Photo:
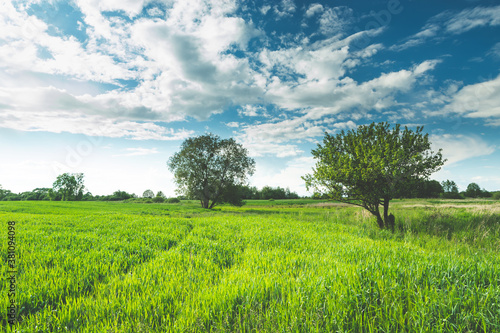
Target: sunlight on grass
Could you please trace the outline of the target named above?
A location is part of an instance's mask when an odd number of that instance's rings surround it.
[[[148,205],[142,204],[80,202],[76,203],[26,202],[0,203],[0,221],[4,227],[11,220],[17,221],[18,291],[19,316],[18,332],[348,332],[494,332],[500,330],[500,297],[499,216],[495,203],[482,210],[481,203],[455,206],[421,200],[395,201],[391,208],[396,216],[396,233],[378,230],[370,214],[359,208],[301,202],[295,207],[292,202],[253,202],[241,208],[223,206],[217,211],[202,210],[194,203]],[[0,307],[7,308],[7,284],[0,284]],[[0,251],[5,263],[7,251],[5,228]],[[10,331],[3,315],[1,331]]]

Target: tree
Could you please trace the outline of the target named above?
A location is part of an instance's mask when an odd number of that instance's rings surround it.
[[[451,180],[446,180],[441,182],[442,187],[444,192],[447,193],[457,193],[458,195],[458,188],[455,182]]]
[[[459,193],[458,188],[455,182],[451,180],[446,180],[441,182],[441,183],[443,190],[443,198],[452,199],[458,199],[462,198]]]
[[[441,193],[443,193],[443,189],[441,185],[438,181],[434,180],[425,180],[422,188],[421,195],[418,197],[425,198],[438,198]]]
[[[473,198],[481,197],[482,195],[482,191],[480,187],[477,183],[470,183],[467,187],[467,188],[465,192],[465,196]]]
[[[440,149],[436,154],[431,150],[428,135],[422,133],[423,127],[417,127],[415,132],[405,127],[403,131],[398,123],[391,129],[389,123],[373,123],[369,125],[363,125],[354,130],[344,131],[334,136],[325,133],[324,143],[311,152],[317,162],[312,174],[301,177],[305,180],[307,189],[313,189],[318,196],[325,192],[333,199],[365,208],[376,217],[377,223],[380,228],[394,228],[394,216],[388,213],[389,209],[389,203],[398,189],[407,188],[414,180],[422,178],[427,179],[430,174],[440,169],[444,162]],[[379,210],[379,205],[383,205],[383,218]]]
[[[154,192],[152,190],[148,189],[144,191],[142,196],[144,197],[142,198],[153,198],[154,196]]]
[[[397,190],[393,198],[438,198],[443,191],[441,184],[437,180],[416,179],[410,184],[404,188]]]
[[[83,196],[83,191],[85,188],[83,181],[84,175],[83,173],[75,173],[73,174],[65,173],[58,176],[56,180],[53,184],[53,192],[48,193],[51,199],[58,196],[53,193],[54,192],[60,194],[62,201],[81,200]]]
[[[168,167],[174,174],[179,193],[200,200],[202,207],[211,209],[216,205],[224,201],[227,196],[226,192],[234,190],[233,186],[245,184],[248,175],[252,175],[255,167],[255,161],[248,156],[248,151],[233,139],[222,139],[218,136],[210,134],[186,139],[182,144],[180,152],[175,153],[168,161]]]

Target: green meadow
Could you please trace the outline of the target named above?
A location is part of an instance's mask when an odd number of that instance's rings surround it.
[[[32,332],[500,332],[500,202],[484,200],[393,200],[390,208],[396,217],[395,233],[378,229],[372,216],[361,208],[328,202],[305,200],[277,201],[250,201],[241,208],[223,206],[211,211],[200,208],[198,202],[183,201],[176,204],[147,204],[116,202],[0,202],[0,225],[2,265],[0,291],[0,332]],[[7,320],[7,308],[9,304],[7,275],[8,221],[15,221],[17,325],[10,327]]]

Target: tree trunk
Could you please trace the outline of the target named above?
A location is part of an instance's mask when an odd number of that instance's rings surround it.
[[[384,223],[387,227],[388,212],[389,208],[389,199],[388,197],[384,197],[383,199],[384,217]]]
[[[205,197],[202,200],[202,207],[208,209],[209,207],[209,199]]]
[[[381,216],[379,211],[378,207],[373,210],[369,210],[376,218],[377,219],[377,223],[380,229],[383,229],[384,227],[384,221]]]
[[[388,214],[389,208],[389,204],[390,198],[388,197],[384,197],[383,203],[384,209],[384,227],[390,229],[393,233],[394,231],[395,223],[395,219],[393,214]]]

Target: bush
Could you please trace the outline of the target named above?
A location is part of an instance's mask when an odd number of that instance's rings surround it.
[[[493,193],[492,198],[496,200],[500,200],[500,191]]]
[[[168,203],[178,203],[181,201],[177,198],[170,198],[165,201]]]
[[[440,194],[440,198],[447,199],[464,199],[464,196],[458,193],[454,192],[445,192]]]
[[[164,198],[160,196],[157,196],[152,199],[154,203],[162,203],[164,202]]]

